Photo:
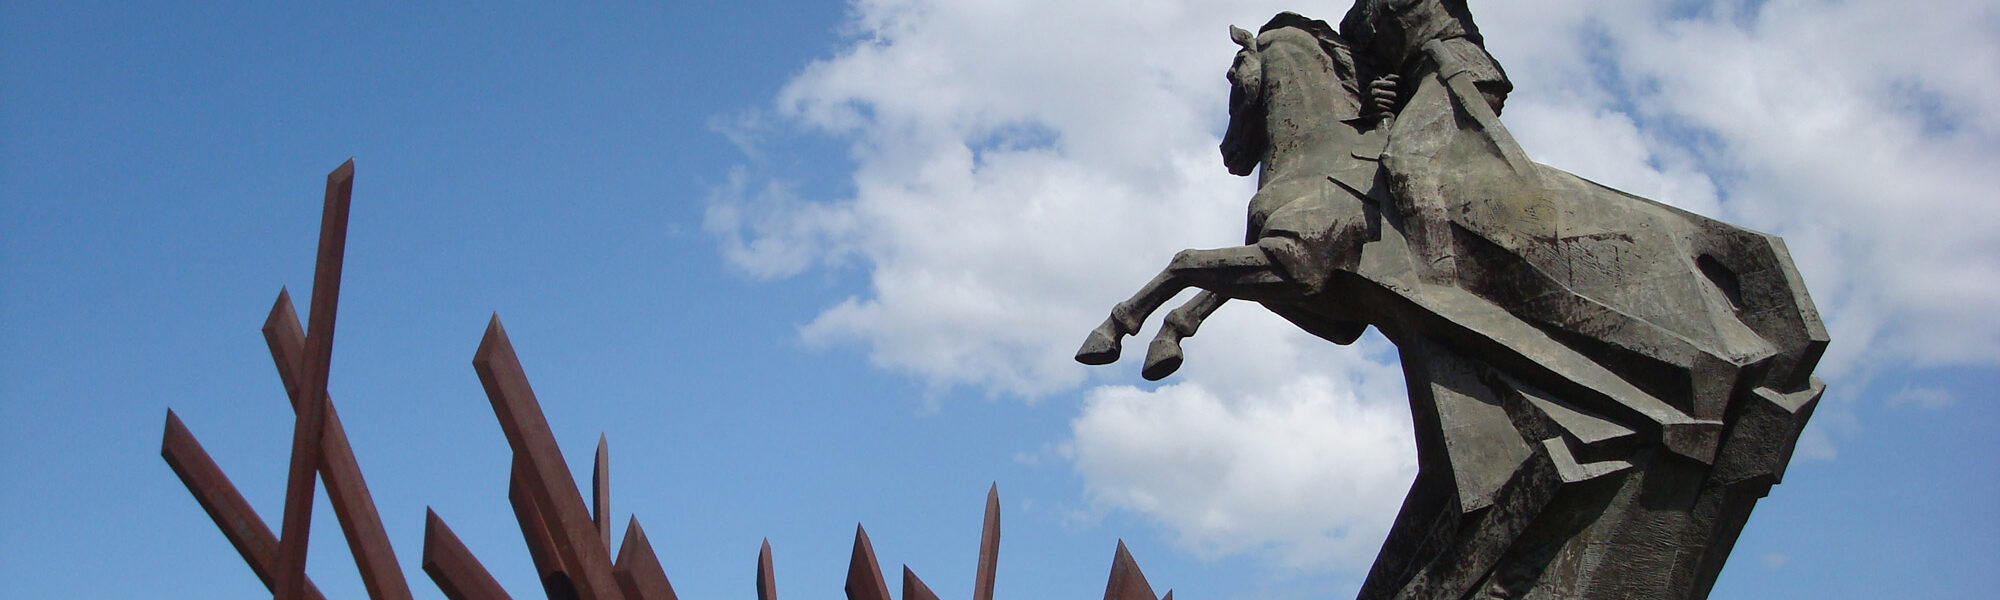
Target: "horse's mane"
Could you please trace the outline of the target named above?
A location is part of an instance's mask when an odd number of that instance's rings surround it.
[[[1322,50],[1331,58],[1336,68],[1336,73],[1344,86],[1353,91],[1358,91],[1358,72],[1350,47],[1350,42],[1325,21],[1306,17],[1296,13],[1287,11],[1279,13],[1257,31],[1260,35],[1271,30],[1289,27],[1298,29],[1312,36],[1319,41]]]

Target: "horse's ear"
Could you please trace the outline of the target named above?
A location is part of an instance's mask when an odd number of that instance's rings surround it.
[[[1236,26],[1232,25],[1230,29],[1231,40],[1246,49],[1252,49],[1255,41],[1255,36],[1248,31]]]

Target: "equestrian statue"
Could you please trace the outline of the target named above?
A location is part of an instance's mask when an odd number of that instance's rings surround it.
[[[1184,361],[1182,343],[1227,299],[1254,301],[1323,340],[1349,345],[1372,325],[1399,348],[1413,419],[1420,470],[1359,593],[1362,599],[1578,598],[1705,599],[1753,507],[1780,479],[1824,385],[1812,372],[1829,339],[1782,240],[1628,194],[1529,160],[1498,118],[1512,84],[1488,52],[1462,0],[1359,0],[1338,26],[1281,12],[1256,33],[1230,28],[1239,50],[1228,72],[1230,119],[1220,149],[1230,173],[1259,176],[1242,246],[1183,251],[1089,335],[1075,358],[1093,366],[1117,361],[1123,340],[1183,289],[1202,291],[1169,314],[1148,347],[1141,374],[1154,381],[1172,374]]]

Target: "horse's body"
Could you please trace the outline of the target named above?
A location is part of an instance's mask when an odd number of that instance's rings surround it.
[[[1077,353],[1083,363],[1115,361],[1120,341],[1182,288],[1205,291],[1169,317],[1149,349],[1145,375],[1158,380],[1181,364],[1180,342],[1227,298],[1257,301],[1316,336],[1347,344],[1372,324],[1399,347],[1410,391],[1421,470],[1361,594],[1365,598],[1470,596],[1687,598],[1704,596],[1752,505],[1776,482],[1821,387],[1809,374],[1826,339],[1781,242],[1629,195],[1526,160],[1487,105],[1448,69],[1433,69],[1414,89],[1402,118],[1375,128],[1362,116],[1352,60],[1325,24],[1286,13],[1254,37],[1235,29],[1241,51],[1232,70],[1232,119],[1223,147],[1226,165],[1239,176],[1262,164],[1244,247],[1182,251],[1152,282],[1117,307]],[[1612,556],[1626,551],[1650,554],[1637,562]]]

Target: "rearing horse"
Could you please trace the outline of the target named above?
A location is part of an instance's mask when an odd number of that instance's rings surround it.
[[[1170,374],[1182,363],[1179,339],[1193,335],[1203,320],[1229,298],[1258,301],[1312,333],[1341,344],[1351,343],[1366,328],[1349,314],[1327,315],[1303,308],[1307,299],[1323,295],[1337,272],[1355,270],[1365,242],[1378,237],[1379,217],[1375,209],[1379,167],[1374,158],[1361,156],[1360,148],[1382,149],[1384,131],[1364,130],[1353,59],[1328,24],[1283,12],[1255,36],[1232,26],[1231,37],[1241,47],[1227,76],[1231,84],[1230,121],[1221,147],[1226,167],[1235,175],[1248,175],[1262,165],[1259,189],[1250,203],[1245,245],[1211,250],[1186,250],[1176,255],[1168,267],[1130,299],[1118,305],[1076,354],[1084,364],[1107,364],[1119,357],[1121,337],[1136,332],[1145,318],[1187,286],[1206,290],[1167,318],[1166,325],[1150,347],[1143,374],[1154,381]]]
[[[1193,286],[1204,292],[1166,318],[1141,371],[1149,379],[1165,378],[1183,362],[1180,341],[1228,298],[1255,301],[1318,337],[1345,345],[1372,325],[1398,347],[1410,398],[1420,470],[1361,591],[1361,598],[1596,597],[1680,599],[1705,597],[1755,502],[1781,479],[1796,440],[1824,388],[1812,371],[1828,339],[1781,240],[1633,196],[1528,160],[1447,48],[1426,47],[1429,61],[1416,76],[1400,119],[1379,121],[1363,115],[1356,58],[1327,24],[1284,12],[1255,34],[1231,27],[1239,50],[1230,69],[1230,122],[1221,147],[1226,167],[1240,176],[1262,167],[1243,246],[1184,251],[1089,334],[1075,358],[1089,365],[1116,361],[1122,340],[1180,291]]]

